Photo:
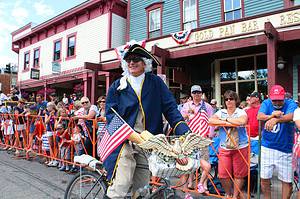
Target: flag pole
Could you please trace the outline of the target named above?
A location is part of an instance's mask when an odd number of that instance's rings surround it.
[[[111,107],[111,109],[122,121],[123,122],[127,124],[130,128],[131,130],[135,132],[135,131],[123,118],[119,115],[115,109]]]
[[[143,142],[144,141],[140,136],[140,134],[136,132],[133,128],[129,127],[131,126],[127,124],[129,123],[126,123],[122,117],[112,108],[110,109],[115,113],[117,117],[119,117],[121,121],[125,123],[132,131],[132,132],[127,139],[134,143],[137,143],[138,144]]]

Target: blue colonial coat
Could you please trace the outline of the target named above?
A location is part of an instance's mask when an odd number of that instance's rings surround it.
[[[118,113],[132,128],[134,127],[139,110],[140,103],[142,107],[142,112],[144,119],[144,128],[155,135],[163,133],[163,123],[162,114],[163,114],[173,129],[176,135],[182,135],[190,130],[177,108],[177,104],[172,94],[160,77],[150,73],[146,73],[141,92],[141,96],[138,97],[128,81],[128,87],[122,90],[117,90],[120,84],[120,79],[116,80],[109,89],[106,101],[106,117],[108,125],[112,119],[114,114],[111,108],[114,108]],[[108,179],[111,180],[114,176],[120,152],[122,148],[123,144],[122,144],[105,160],[104,165],[108,173]]]

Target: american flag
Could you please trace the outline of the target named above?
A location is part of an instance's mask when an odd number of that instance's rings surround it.
[[[194,117],[190,120],[188,124],[192,132],[204,137],[205,137],[209,134],[210,128],[208,122],[208,115],[206,111],[200,107],[199,111],[196,113]]]
[[[98,148],[98,153],[102,162],[121,144],[127,139],[134,130],[116,113],[111,121],[107,126],[105,133],[100,142],[100,146]]]

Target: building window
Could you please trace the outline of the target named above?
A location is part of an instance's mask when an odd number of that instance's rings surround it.
[[[26,52],[24,55],[24,70],[28,70],[29,68],[29,64],[30,56],[29,52]]]
[[[255,90],[266,95],[268,91],[267,88],[267,58],[266,54],[255,54],[257,55],[252,55],[240,57],[231,58],[220,60],[220,76],[221,90],[221,94],[224,94],[226,90],[231,90],[236,91],[239,95],[241,102],[245,100],[247,96]]]
[[[197,28],[197,5],[196,0],[183,0],[183,29],[185,30]]]
[[[151,38],[156,37],[162,35],[160,34],[161,30],[161,9],[159,8],[154,10],[149,11],[149,38]]]
[[[61,59],[61,40],[57,41],[55,41],[54,44],[54,52],[53,61],[60,61]]]
[[[294,0],[294,5],[297,6],[295,5],[300,5],[300,0]]]
[[[68,37],[67,50],[67,57],[70,57],[75,55],[75,47],[76,39],[75,35]]]
[[[40,49],[36,49],[34,50],[33,65],[35,67],[39,67],[39,63],[40,53]]]
[[[242,17],[242,9],[241,0],[224,0],[224,16],[225,21],[229,21],[238,19]]]

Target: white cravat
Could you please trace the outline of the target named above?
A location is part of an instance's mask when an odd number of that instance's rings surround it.
[[[141,75],[137,77],[130,75],[128,78],[128,79],[130,83],[130,84],[138,96],[140,96],[141,91],[142,87],[142,84],[145,77],[145,73],[141,74]]]

